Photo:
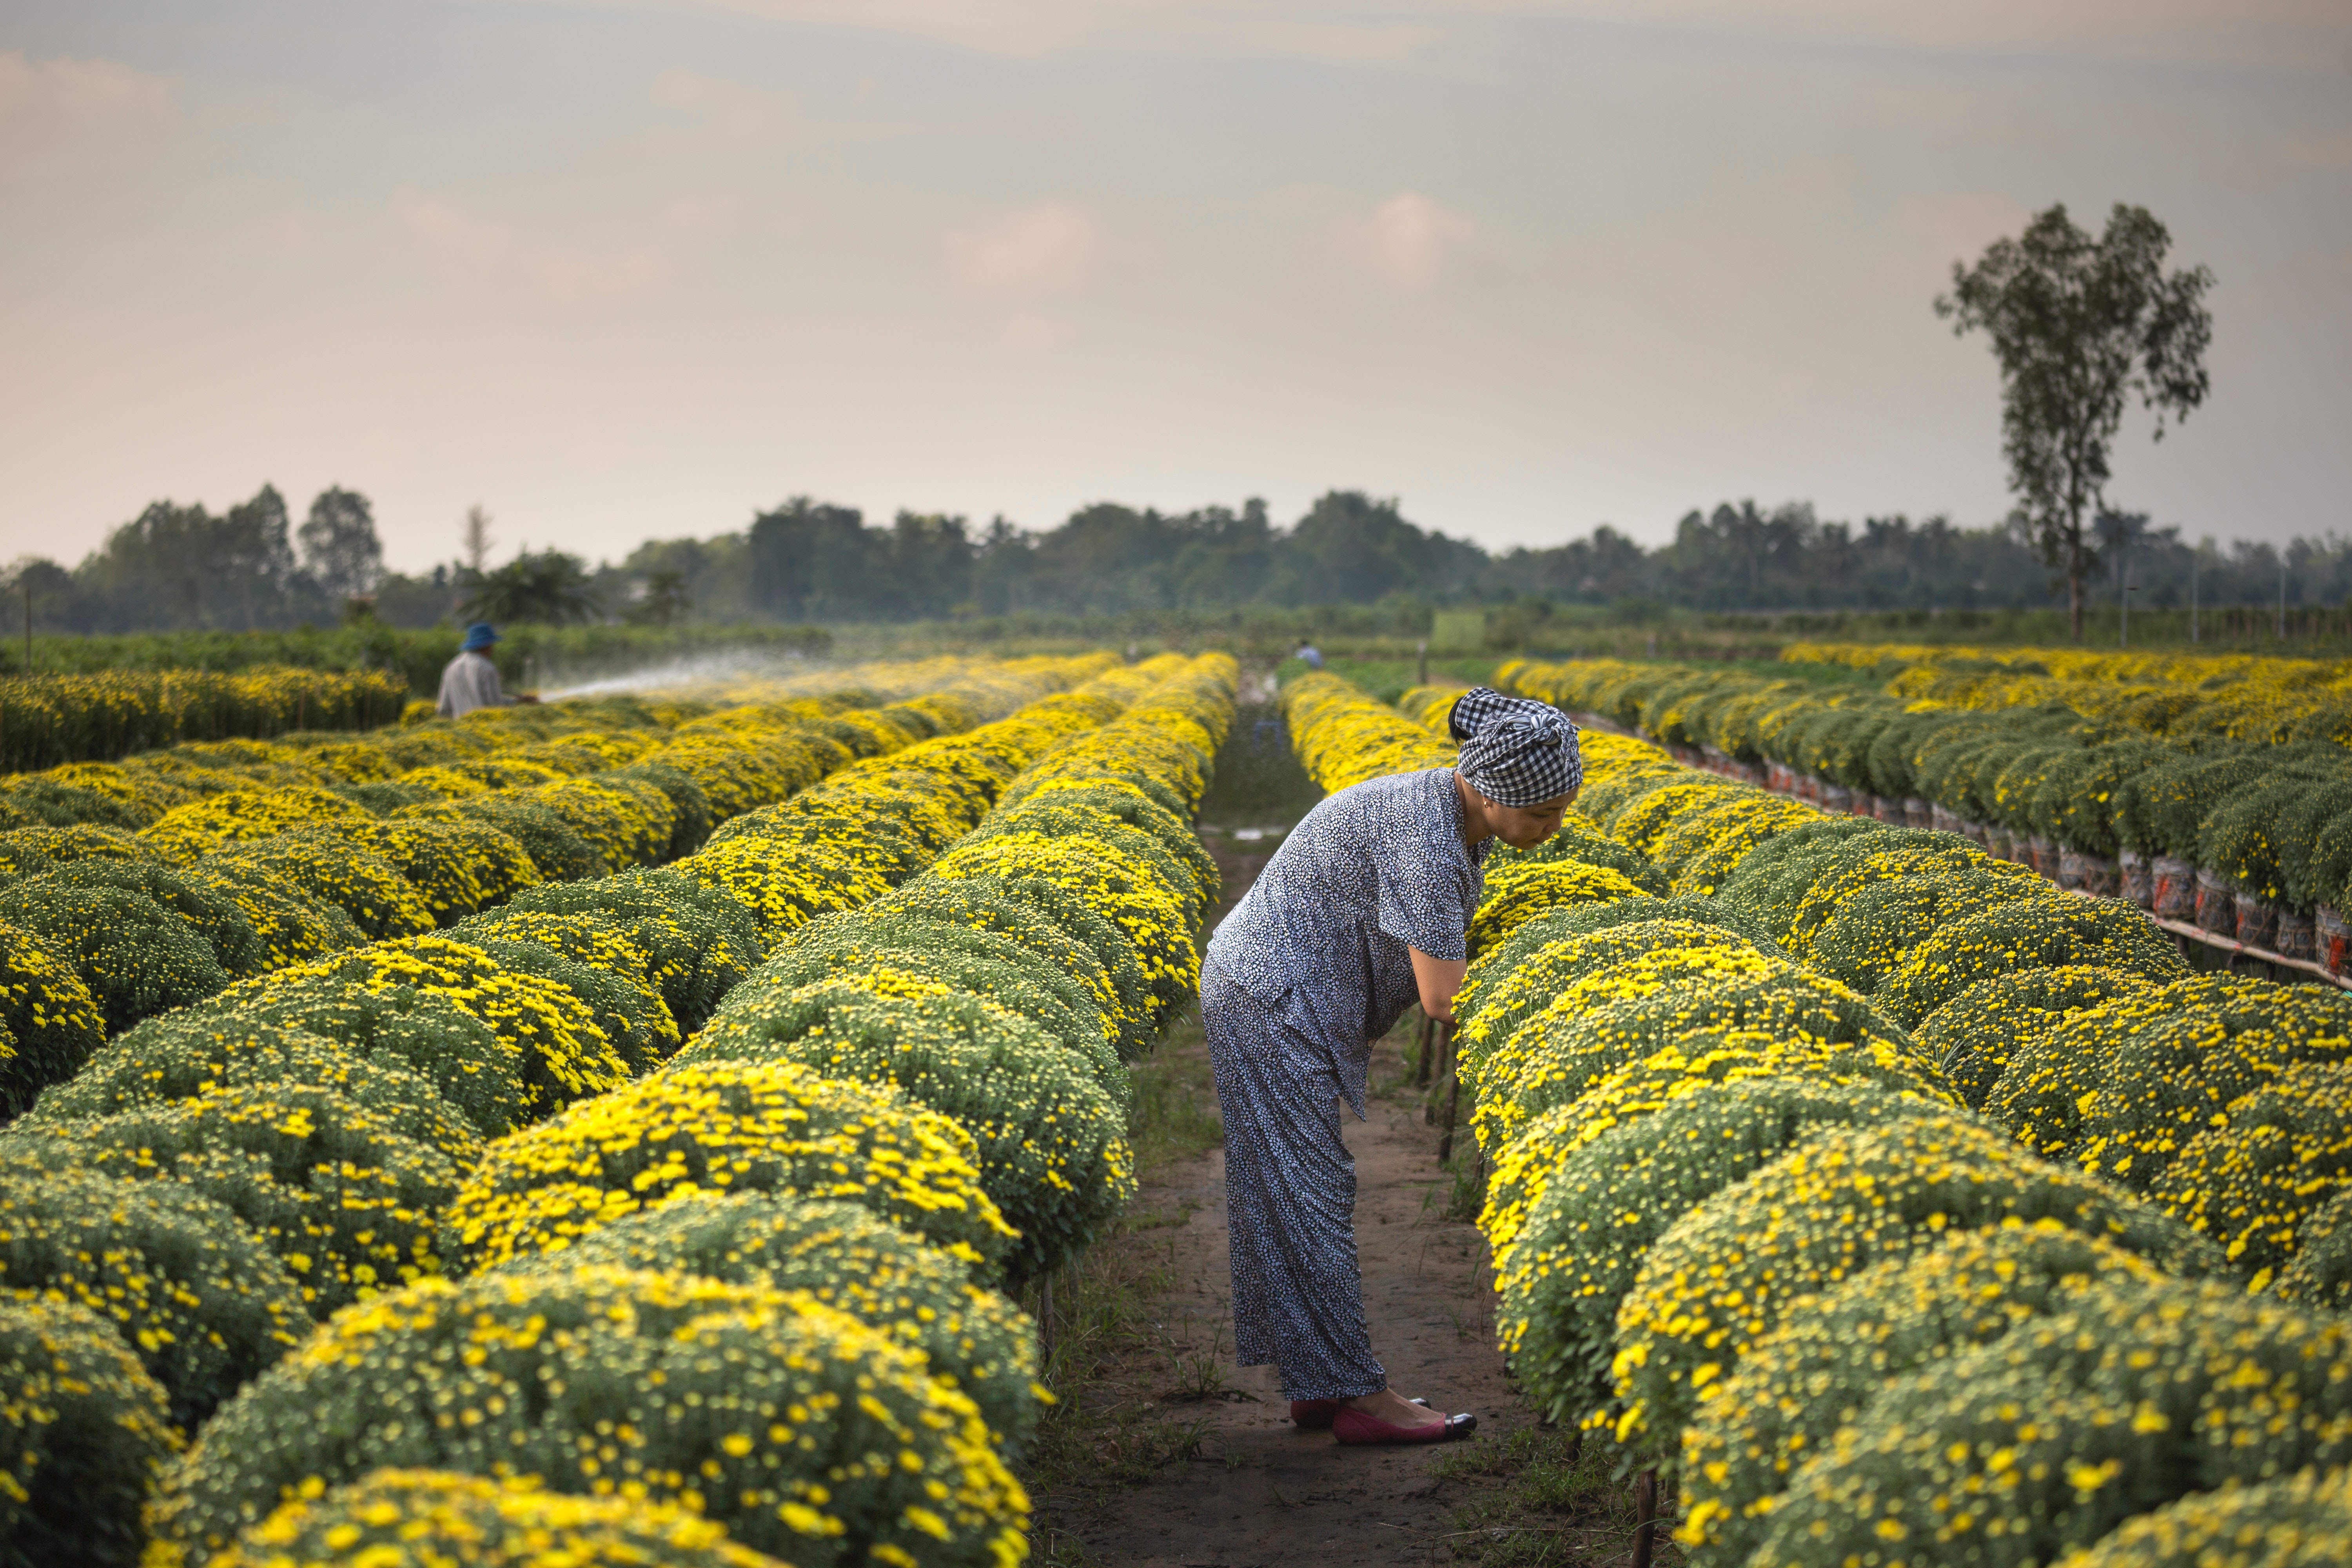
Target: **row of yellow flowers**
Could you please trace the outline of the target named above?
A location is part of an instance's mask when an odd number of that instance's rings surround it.
[[[286,667],[268,667],[233,674],[179,670],[0,676],[0,772],[11,773],[79,762],[111,760],[133,752],[190,742],[264,739],[296,731],[363,731],[399,720],[406,704],[405,680],[379,671],[339,673]]]
[[[1703,1563],[2043,1563],[2116,1532],[2100,1562],[2153,1561],[2136,1519],[2177,1507],[2187,1528],[2215,1512],[2208,1500],[2351,1458],[2352,1369],[2333,1310],[2352,1304],[2352,1241],[2338,1195],[2351,1190],[2352,1006],[2332,993],[2187,974],[2168,940],[2128,905],[2067,895],[1957,836],[1826,814],[1745,783],[1679,765],[1662,747],[1591,734],[1577,840],[1597,829],[1672,879],[1670,895],[1563,893],[1481,953],[1460,1001],[1460,1073],[1488,1174],[1483,1225],[1496,1253],[1499,1331],[1519,1382],[1555,1418],[1583,1418],[1681,1483],[1685,1550]],[[1345,777],[1341,731],[1391,744],[1412,724],[1326,689],[1313,710],[1293,709],[1302,755]],[[2325,1552],[2352,1541],[2352,1516],[2338,1503],[2307,1539]]]
[[[1057,1262],[1124,1198],[1124,1071],[1118,1055],[1190,984],[1202,869],[1171,850],[1231,710],[1230,661],[1121,668],[1105,657],[1059,668],[1083,683],[998,721],[880,754],[734,825],[757,857],[717,844],[670,867],[528,889],[499,915],[273,973],[129,1032],[0,1139],[1,1341],[37,1347],[21,1378],[72,1377],[75,1398],[17,1404],[15,1534],[76,1486],[136,1488],[206,1418],[253,1426],[181,1461],[164,1539],[196,1560],[249,1523],[248,1552],[387,1507],[362,1473],[418,1458],[437,1423],[384,1415],[377,1352],[409,1365],[451,1326],[572,1321],[583,1351],[553,1410],[500,1377],[545,1380],[566,1331],[528,1327],[494,1370],[410,1398],[463,1397],[486,1474],[540,1474],[559,1489],[664,1495],[735,1521],[794,1561],[1005,1561],[1019,1554],[1020,1495],[1002,1465],[1033,1410],[1024,1321],[988,1284],[1024,1254],[1003,1215],[1026,1202]],[[645,1182],[596,1168],[633,1201],[522,1242],[491,1240],[502,1172],[614,1116]],[[919,876],[1012,782],[1034,797],[983,835],[989,846],[1076,838],[1083,863],[1006,860]],[[354,1491],[327,1495],[323,1482],[256,1491],[236,1489],[326,1430]],[[137,1509],[70,1523],[75,1561],[135,1561]],[[798,1022],[720,1030],[703,1020],[752,973]],[[741,1435],[676,1430],[679,1412],[716,1410],[723,1398],[767,1411]],[[892,962],[837,926],[866,900],[891,903]],[[650,1381],[676,1390],[665,1425],[648,1405],[614,1437],[612,1401]],[[119,1321],[139,1370],[83,1375]],[[791,986],[776,967],[827,956],[842,973]],[[583,1266],[549,1272],[533,1262],[541,1246],[571,1240]],[[281,1362],[305,1318],[331,1318],[310,1352]],[[711,1048],[653,1077],[687,1033]],[[452,1265],[504,1265],[467,1284],[442,1283]],[[729,1466],[767,1485],[709,1489]],[[677,1106],[666,1155],[652,1106]],[[429,1512],[447,1492],[437,1481],[415,1494]],[[908,1058],[918,1021],[936,1043]]]

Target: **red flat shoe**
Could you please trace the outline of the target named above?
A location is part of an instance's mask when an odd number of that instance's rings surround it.
[[[1330,1427],[1337,1415],[1343,1406],[1343,1402],[1335,1398],[1289,1402],[1289,1415],[1295,1425],[1303,1429],[1323,1429]]]
[[[1409,1427],[1392,1425],[1351,1408],[1342,1408],[1334,1419],[1332,1427],[1336,1440],[1342,1444],[1355,1446],[1394,1445],[1446,1442],[1468,1436],[1476,1427],[1476,1415],[1465,1413],[1434,1419],[1425,1424]]]

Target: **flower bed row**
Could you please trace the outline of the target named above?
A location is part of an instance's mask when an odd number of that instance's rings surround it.
[[[2352,1355],[2340,1310],[2351,1305],[2352,1004],[2333,992],[2185,974],[2168,938],[2128,905],[2073,899],[1958,836],[1827,814],[1624,739],[1589,735],[1581,825],[1669,879],[1670,895],[1562,893],[1500,932],[1476,958],[1458,1006],[1461,1078],[1488,1172],[1483,1226],[1496,1253],[1499,1331],[1521,1386],[1555,1419],[1582,1418],[1622,1446],[1626,1461],[1678,1476],[1689,1559],[1700,1563],[2045,1563],[2096,1542],[2102,1563],[2168,1561],[2169,1543],[2278,1506],[2316,1551],[2352,1531]]]
[[[609,704],[495,710],[496,716],[320,748],[185,748],[111,769],[108,786],[154,808],[167,794],[187,796],[136,833],[89,824],[0,831],[0,1116],[21,1110],[42,1086],[71,1075],[100,1037],[257,976],[381,941],[473,924],[510,941],[531,937],[496,912],[530,890],[672,861],[700,847],[718,826],[789,795],[859,758],[888,753],[929,735],[961,731],[1105,668],[1101,657],[991,668],[936,664],[863,674],[940,680],[937,689],[883,708],[848,709],[841,698],[737,705],[671,727],[591,728],[615,716]],[[391,779],[330,789],[314,781],[395,769]]]
[[[364,731],[399,720],[408,700],[405,679],[381,672],[332,673],[287,667],[273,667],[229,674],[186,670],[118,671],[84,675],[16,675],[0,678],[0,771],[39,769],[68,763],[111,760],[134,752],[187,742],[264,739],[294,731]]]
[[[2352,932],[2339,910],[2352,895],[2352,754],[2330,738],[2264,743],[2185,730],[2161,734],[2050,700],[2039,706],[1960,707],[1904,690],[1906,675],[1887,694],[1831,689],[1690,667],[1592,662],[1567,666],[1513,664],[1497,676],[1517,689],[1648,734],[1690,762],[1786,791],[1830,810],[1962,834],[1999,858],[2030,866],[2070,889],[2126,899],[2147,910],[2284,956],[2352,973]],[[2217,699],[2184,687],[2147,697],[2182,710]]]
[[[74,1385],[72,1399],[14,1405],[15,1532],[43,1518],[75,1561],[131,1562],[139,1552],[136,1500],[200,1422],[213,1423],[176,1466],[159,1519],[162,1560],[200,1561],[238,1534],[256,1562],[299,1540],[352,1541],[397,1514],[408,1537],[538,1521],[734,1562],[700,1517],[793,1563],[1012,1561],[1024,1505],[1003,1464],[1033,1412],[1025,1321],[992,1284],[1068,1254],[1122,1197],[1124,1077],[1118,1052],[1188,986],[1199,868],[1164,847],[1188,812],[1231,707],[1230,666],[1174,662],[1106,674],[995,723],[856,763],[670,868],[530,890],[499,917],[520,925],[401,939],[266,977],[131,1030],[0,1140],[0,1276],[16,1303],[0,1321],[15,1387]],[[705,1016],[738,988],[774,1003],[777,1018],[702,1030],[685,1058],[657,1022]],[[539,1479],[547,1489],[630,1499],[626,1515],[480,1486],[451,1472]],[[963,862],[937,854],[1006,794]],[[840,921],[870,900],[893,912],[862,935]],[[1042,838],[1081,858],[1007,854]],[[1039,1235],[1013,1234],[1007,1210],[1034,1216]],[[134,1507],[88,1511],[90,1496],[131,1498]],[[823,982],[789,968],[830,961]]]

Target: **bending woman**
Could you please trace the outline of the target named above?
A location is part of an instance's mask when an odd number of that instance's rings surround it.
[[[1276,1364],[1293,1418],[1301,1426],[1330,1425],[1341,1443],[1430,1442],[1466,1434],[1475,1417],[1438,1415],[1391,1391],[1368,1341],[1353,1232],[1354,1163],[1341,1139],[1340,1099],[1362,1120],[1370,1049],[1416,999],[1430,1016],[1447,1021],[1466,967],[1468,926],[1483,892],[1482,860],[1492,838],[1529,848],[1556,833],[1582,781],[1576,728],[1550,706],[1477,688],[1456,700],[1450,725],[1460,750],[1457,765],[1374,779],[1327,797],[1289,835],[1211,941],[1201,986],[1202,1014],[1224,1124],[1234,1317],[1240,1365]]]

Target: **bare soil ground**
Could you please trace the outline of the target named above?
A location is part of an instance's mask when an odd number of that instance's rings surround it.
[[[1481,1423],[1474,1442],[1399,1448],[1353,1448],[1291,1426],[1274,1368],[1234,1366],[1222,1149],[1215,1145],[1213,1087],[1197,1024],[1174,1030],[1150,1066],[1142,1141],[1145,1186],[1118,1237],[1057,1286],[1055,1384],[1063,1400],[1032,1466],[1043,1561],[1169,1568],[1239,1568],[1291,1562],[1330,1565],[1451,1563],[1594,1564],[1629,1561],[1630,1489],[1611,1483],[1568,1435],[1538,1428],[1493,1345],[1490,1261],[1479,1232],[1451,1215],[1456,1179],[1437,1163],[1439,1130],[1425,1121],[1423,1093],[1411,1086],[1407,1027],[1382,1042],[1374,1058],[1369,1121],[1343,1118],[1359,1179],[1357,1234],[1370,1337],[1395,1388],[1444,1411],[1475,1411]],[[1204,833],[1225,874],[1227,902],[1239,898],[1271,847]]]

